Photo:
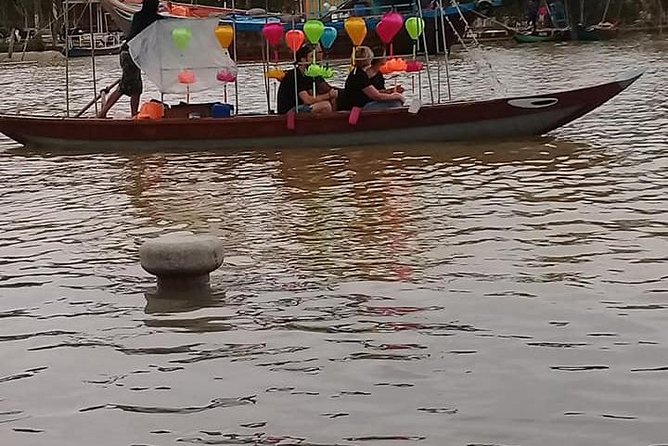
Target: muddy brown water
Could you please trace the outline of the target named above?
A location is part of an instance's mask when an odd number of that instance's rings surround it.
[[[628,68],[644,67],[647,73],[626,92],[593,113],[543,138],[517,141],[272,151],[140,153],[39,152],[0,138],[0,444],[5,445],[184,445],[195,444],[306,445],[668,445],[668,116],[666,107],[668,50],[665,39],[638,37],[609,43],[492,47],[483,53],[509,94],[594,84]],[[215,233],[226,242],[226,264],[212,275],[214,298],[184,302],[151,298],[154,280],[138,266],[138,248],[147,238],[182,229]],[[0,70],[3,111],[63,113],[62,67],[23,67]],[[451,60],[455,97],[481,97],[491,92],[485,65],[459,53]],[[74,108],[89,99],[90,61],[72,61]],[[264,109],[262,88],[242,88],[245,109]],[[118,75],[116,57],[100,58],[97,68],[104,84]],[[114,113],[126,114],[126,101]]]

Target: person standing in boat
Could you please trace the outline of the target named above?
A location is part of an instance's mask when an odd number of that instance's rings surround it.
[[[120,63],[122,70],[122,75],[120,83],[116,88],[109,96],[103,105],[98,117],[105,117],[108,112],[123,94],[130,97],[131,116],[135,116],[138,113],[141,95],[143,91],[141,72],[130,56],[128,42],[157,20],[164,18],[158,14],[159,4],[159,0],[143,0],[141,10],[133,15],[130,32],[121,48],[120,57]]]
[[[322,113],[331,112],[333,109],[332,105],[338,94],[338,90],[334,87],[330,85],[322,78],[311,78],[306,76],[305,72],[308,66],[313,59],[313,53],[318,49],[310,45],[303,45],[296,53],[297,66],[286,73],[279,86],[277,96],[277,110],[279,114],[284,114],[294,109],[301,113],[305,112]],[[316,87],[316,95],[314,95],[314,82]],[[295,92],[295,85],[297,89]]]
[[[372,67],[372,63],[374,55],[372,50],[366,46],[360,46],[355,51],[355,66],[346,79],[345,86],[337,101],[337,110],[352,110],[353,106],[366,109],[384,109],[402,106],[404,101],[402,94],[398,91],[387,92],[387,91],[380,91],[374,84],[371,77],[375,78],[376,85],[384,88],[384,78],[382,86],[378,83],[377,74],[383,75],[379,73],[380,66],[375,73]]]

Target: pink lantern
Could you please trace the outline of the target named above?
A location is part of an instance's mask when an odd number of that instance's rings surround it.
[[[279,23],[269,23],[264,26],[262,30],[263,35],[268,42],[270,46],[275,47],[279,45],[283,36],[284,31],[283,26]]]
[[[406,67],[405,71],[408,73],[417,72],[421,71],[423,68],[423,63],[419,61],[415,60],[411,61],[406,62]]]
[[[191,85],[189,84],[194,84],[196,81],[195,74],[193,71],[187,70],[182,70],[178,75],[178,80],[180,84]]]
[[[403,27],[403,18],[398,12],[389,12],[383,16],[381,20],[376,27],[376,33],[383,43],[388,44],[393,40],[396,35]]]
[[[236,75],[230,71],[226,69],[221,69],[223,70],[218,71],[216,78],[218,81],[223,82],[234,82],[236,79]]]

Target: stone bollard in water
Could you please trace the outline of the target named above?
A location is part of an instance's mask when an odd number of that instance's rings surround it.
[[[183,231],[168,234],[146,242],[139,249],[141,265],[145,270],[158,277],[158,289],[155,297],[182,298],[196,298],[210,295],[209,280],[209,273],[220,267],[223,261],[223,246],[221,240],[212,235],[204,234],[197,235],[190,232]]]

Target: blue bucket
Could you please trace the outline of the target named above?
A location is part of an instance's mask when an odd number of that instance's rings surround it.
[[[212,118],[221,118],[230,117],[234,108],[231,104],[217,103],[212,106]]]

